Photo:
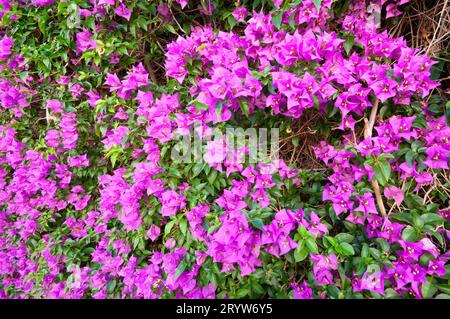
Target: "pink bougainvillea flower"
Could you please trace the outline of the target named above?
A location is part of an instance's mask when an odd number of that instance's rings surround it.
[[[445,219],[445,220],[450,221],[450,209],[443,209],[445,210],[440,210],[436,212]]]
[[[370,193],[366,193],[362,196],[356,196],[356,197],[359,202],[359,206],[355,208],[356,211],[360,211],[365,213],[366,214],[370,213],[377,214],[377,210],[375,206],[375,202],[372,194]]]
[[[337,216],[347,211],[353,207],[353,202],[350,201],[341,196],[337,196],[333,198],[333,207]]]
[[[321,254],[315,255],[311,254],[311,258],[313,262],[313,270],[314,278],[317,282],[318,285],[325,285],[332,284],[333,280],[333,271],[338,270],[338,261],[336,256],[332,253],[326,256]]]
[[[183,9],[185,8],[189,1],[190,0],[176,0],[176,1],[181,7]]]
[[[373,291],[383,295],[385,294],[384,278],[384,274],[381,272],[375,272],[371,274],[367,274],[367,271],[363,276],[361,280],[361,289]]]
[[[87,50],[95,49],[97,46],[97,42],[91,38],[94,37],[92,36],[94,35],[85,29],[82,30],[84,31],[79,32],[76,34],[76,38],[77,50],[82,53],[86,51]]]
[[[165,22],[167,22],[169,21],[171,16],[170,9],[167,4],[161,3],[160,3],[157,8],[158,14],[162,17]]]
[[[160,233],[160,228],[154,224],[153,223],[150,227],[149,231],[147,233],[147,237],[151,239],[152,241],[156,241],[154,240],[159,237]]]
[[[104,146],[108,148],[113,146],[117,146],[121,145],[121,144],[129,132],[129,128],[125,126],[119,126],[111,131],[107,132],[106,137],[103,141]]]
[[[114,9],[114,11],[117,15],[122,17],[129,21],[131,17],[131,10],[129,10],[122,2],[119,6]]]
[[[292,284],[291,286],[293,290],[293,297],[296,299],[313,299],[313,291],[304,280],[301,284]]]
[[[310,216],[310,221],[308,222],[305,220],[302,221],[303,224],[309,232],[313,234],[317,237],[317,236],[321,236],[327,233],[328,233],[328,228],[323,224],[322,224],[318,215],[311,211]]]
[[[226,150],[225,145],[223,140],[218,140],[216,141],[211,141],[207,142],[206,150],[206,154],[204,156],[204,160],[208,163],[210,164],[223,163],[224,160],[226,156]]]
[[[109,86],[111,92],[119,89],[122,87],[122,83],[116,74],[107,73],[106,75],[106,79],[105,84]]]
[[[266,193],[263,189],[259,189],[250,195],[252,199],[260,204],[262,208],[268,207],[270,205],[270,201],[269,198]]]
[[[71,77],[69,76],[65,76],[61,75],[61,77],[60,75],[57,81],[58,84],[63,85],[68,85],[70,82]]]
[[[243,6],[236,8],[232,13],[233,17],[239,22],[245,22],[245,18],[247,17],[248,13],[247,9]]]
[[[69,90],[71,93],[72,97],[77,98],[81,96],[82,92],[84,92],[84,89],[80,84],[76,83],[71,86],[70,86]]]
[[[89,166],[89,159],[88,159],[86,154],[83,155],[78,157],[69,157],[69,167],[85,167]]]
[[[412,243],[401,240],[402,241],[398,241],[403,249],[403,252],[399,255],[405,259],[407,261],[417,261],[424,252],[422,243]]]
[[[395,186],[392,185],[387,187],[384,190],[384,195],[389,199],[394,199],[395,203],[398,205],[399,205],[403,202],[404,196],[404,195],[403,191],[399,188]]]
[[[53,4],[55,0],[32,0],[29,4],[29,5],[34,6],[47,6]]]
[[[59,125],[61,129],[61,136],[63,147],[66,149],[76,149],[76,143],[78,139],[77,126],[76,128],[77,119],[75,113],[63,113],[60,120]]]
[[[71,234],[76,238],[81,238],[87,235],[87,231],[83,222],[84,221],[78,221],[74,218],[67,218],[64,223],[68,226],[71,231]]]
[[[428,157],[427,158],[424,162],[427,166],[433,169],[444,169],[448,170],[449,168],[448,164],[450,152],[450,150],[447,150],[436,145],[437,146],[432,146],[428,148],[425,152],[426,153]]]
[[[11,50],[14,45],[14,40],[6,35],[4,35],[2,39],[0,41],[0,59],[5,59],[9,58],[11,54]]]
[[[114,6],[116,2],[116,0],[98,0],[98,4],[99,6],[101,5],[105,5]]]
[[[88,97],[88,101],[90,106],[94,108],[97,106],[97,102],[102,99],[101,98],[100,94],[97,93],[91,90],[89,90],[86,94]]]
[[[57,130],[48,130],[45,137],[46,144],[51,147],[55,147],[55,148],[59,146],[60,132]]]
[[[167,190],[161,194],[161,205],[162,203],[161,214],[163,216],[172,216],[176,214],[179,210],[183,209],[186,205],[185,200],[185,196],[178,193],[172,190]]]
[[[444,276],[446,273],[445,263],[447,263],[443,260],[432,260],[434,261],[430,261],[430,262],[428,265],[427,273],[431,275]]]
[[[60,101],[56,100],[48,100],[47,103],[47,108],[51,110],[55,113],[61,113],[63,108],[63,105]]]

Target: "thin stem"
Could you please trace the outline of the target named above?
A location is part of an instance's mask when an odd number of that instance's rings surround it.
[[[448,0],[445,0],[442,10],[441,10],[437,26],[434,33],[433,32],[433,37],[426,51],[426,53],[428,53],[432,47],[434,43],[438,32],[439,32],[443,16],[444,16],[444,13],[447,8]]]
[[[365,124],[364,137],[369,139],[372,135],[373,129],[375,122],[376,116],[378,111],[379,101],[378,97],[375,101],[370,114],[369,120],[365,119]],[[373,179],[372,178],[371,184],[374,191],[377,204],[380,210],[382,216],[386,218],[387,216],[383,201],[381,194],[380,188],[377,180]]]

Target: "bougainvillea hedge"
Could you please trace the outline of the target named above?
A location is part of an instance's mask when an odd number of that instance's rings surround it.
[[[310,0],[278,1],[34,0],[0,0],[0,298],[449,298],[450,181],[449,172],[450,133],[445,88],[439,81],[437,62],[379,27],[380,7],[387,8],[385,17],[394,20],[409,1],[355,1]],[[299,154],[313,153],[309,163],[285,155],[256,162],[245,160],[251,140],[233,147],[222,138],[200,143],[203,160],[175,161],[172,156],[179,137],[193,133],[210,138],[214,130],[230,128],[279,128],[279,148],[286,142]],[[305,145],[300,125],[305,124],[316,142]]]

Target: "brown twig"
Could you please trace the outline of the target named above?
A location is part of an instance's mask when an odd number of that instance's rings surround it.
[[[426,51],[428,54],[434,44],[436,37],[438,33],[441,29],[440,28],[442,21],[443,16],[445,15],[445,11],[448,9],[447,4],[448,4],[448,0],[445,0],[442,11],[440,13],[438,23],[434,33],[433,32],[433,37]]]
[[[374,126],[379,104],[379,100],[378,97],[375,101],[373,106],[371,112],[369,120],[365,119],[365,124],[364,137],[369,139],[372,135],[373,128]],[[387,217],[387,216],[383,201],[381,194],[380,188],[377,180],[373,179],[372,178],[371,184],[374,191],[377,204],[383,217]]]
[[[152,67],[150,62],[144,58],[144,65],[146,69],[149,74],[152,81],[155,85],[158,85],[158,80],[155,74],[153,67]]]

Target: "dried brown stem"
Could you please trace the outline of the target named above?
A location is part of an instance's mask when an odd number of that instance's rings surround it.
[[[371,112],[369,120],[365,119],[365,124],[364,137],[369,139],[372,135],[373,128],[375,123],[376,116],[378,111],[379,100],[378,97],[375,101],[373,106]],[[382,216],[387,218],[387,216],[383,201],[381,194],[380,188],[377,180],[373,179],[372,178],[371,184],[374,191],[377,204]]]
[[[153,68],[150,62],[144,58],[144,64],[146,69],[149,74],[152,81],[155,85],[158,85],[158,80],[156,76]]]

